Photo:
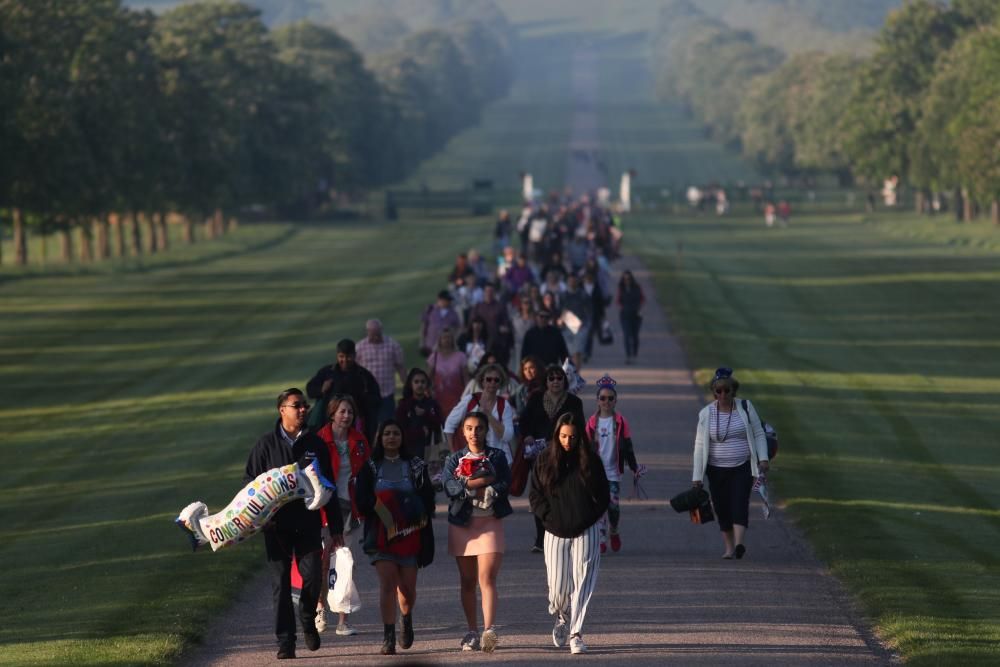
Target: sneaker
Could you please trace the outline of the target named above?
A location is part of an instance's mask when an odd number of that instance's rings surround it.
[[[569,628],[565,621],[560,618],[556,622],[552,631],[552,640],[555,647],[561,648],[566,646],[569,633]]]
[[[340,636],[352,636],[357,634],[357,631],[353,627],[348,624],[344,623],[345,624],[338,624],[336,630],[336,634]]]
[[[314,622],[315,623],[316,631],[320,633],[324,632],[327,626],[326,615],[326,609],[322,607],[318,607],[316,610],[316,614]]]
[[[611,548],[614,553],[620,551],[622,544],[621,539],[619,534],[615,533],[611,535],[610,540]]]
[[[483,630],[481,642],[483,652],[492,653],[495,649],[498,643],[498,636],[494,628],[492,627]]]
[[[294,643],[284,643],[279,646],[276,657],[280,660],[285,659],[296,659],[295,647]]]
[[[476,651],[480,650],[480,641],[478,633],[474,631],[469,631],[463,638],[460,645],[462,651]]]
[[[533,553],[543,553],[543,547],[536,544],[531,547],[530,552]]]
[[[580,635],[573,635],[570,639],[570,646],[571,654],[582,654],[587,652],[587,647]]]
[[[318,632],[312,631],[313,632],[305,631],[303,632],[306,646],[309,651],[316,651],[320,648],[321,642]]]

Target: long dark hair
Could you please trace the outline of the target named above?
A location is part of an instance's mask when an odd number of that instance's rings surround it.
[[[389,426],[395,426],[400,430],[401,436],[400,458],[407,461],[413,457],[407,446],[406,439],[406,432],[402,425],[393,418],[389,418],[379,425],[375,439],[371,457],[372,461],[377,463],[383,460],[385,456],[384,446],[382,444],[384,429]]]
[[[414,394],[412,387],[412,380],[419,375],[423,375],[427,380],[428,387],[427,391],[427,395],[430,396],[431,386],[431,382],[429,374],[421,368],[413,367],[409,372],[406,378],[403,389],[403,398],[412,398]]]
[[[545,450],[539,455],[535,470],[541,487],[546,494],[553,494],[562,473],[563,463],[570,461],[575,458],[577,462],[576,468],[585,485],[589,487],[591,480],[591,467],[593,458],[592,449],[588,441],[583,424],[579,423],[574,417],[572,413],[563,413],[556,420],[552,436]],[[559,442],[559,430],[566,425],[572,425],[576,431],[575,439],[576,443],[575,450],[565,451]]]

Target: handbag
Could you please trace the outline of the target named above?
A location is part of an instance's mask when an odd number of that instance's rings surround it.
[[[335,579],[335,585],[329,589],[327,596],[327,604],[330,611],[336,613],[354,613],[361,609],[361,601],[359,593],[353,579],[354,559],[350,550],[346,545],[334,550],[331,566],[331,579]]]

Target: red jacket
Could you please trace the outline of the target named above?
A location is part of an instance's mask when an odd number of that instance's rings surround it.
[[[352,427],[348,432],[348,446],[350,454],[350,463],[351,471],[348,484],[348,490],[352,511],[352,517],[360,519],[360,514],[356,505],[355,491],[357,475],[371,456],[371,449],[365,435]],[[334,440],[332,424],[328,422],[317,432],[317,436],[326,443],[330,458],[334,477],[332,481],[336,483],[340,475],[341,458]],[[323,525],[327,524],[324,508],[323,513]]]

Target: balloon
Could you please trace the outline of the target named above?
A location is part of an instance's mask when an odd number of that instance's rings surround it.
[[[207,506],[201,500],[191,503],[181,511],[174,523],[187,533],[195,550],[209,544],[213,551],[239,543],[261,530],[280,508],[290,502],[301,499],[309,510],[316,510],[325,505],[336,491],[336,486],[319,473],[318,464],[315,460],[304,467],[294,463],[264,472],[240,490],[226,508],[215,514],[209,515]]]

